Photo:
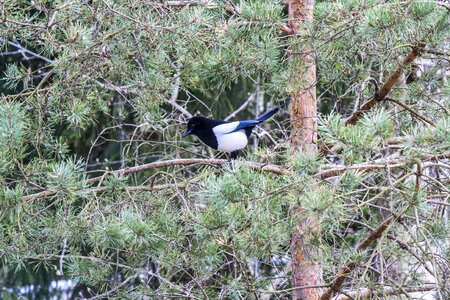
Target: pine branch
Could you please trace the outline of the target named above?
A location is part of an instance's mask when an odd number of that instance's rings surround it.
[[[373,163],[368,164],[368,163],[359,164],[348,166],[342,166],[320,171],[312,176],[314,177],[324,179],[337,176],[351,170],[363,172],[375,170],[380,169],[390,169],[394,168],[403,167],[407,165],[415,162],[408,160],[402,160],[397,160],[376,161]],[[418,159],[421,161],[421,162],[438,159],[450,158],[450,152],[446,152],[436,155],[424,155]]]
[[[255,97],[255,93],[252,93],[242,105],[237,109],[227,116],[224,120],[227,121],[235,117],[236,115],[247,107],[250,101],[254,101],[253,100]]]
[[[450,4],[448,2],[444,1],[434,1],[435,4],[444,8],[445,8],[450,11]],[[433,1],[429,1],[432,2],[433,4]]]
[[[350,272],[356,267],[356,263],[349,263],[340,269],[337,276],[332,283],[330,287],[324,292],[320,298],[320,300],[326,300],[330,299],[333,294],[339,292],[345,280]],[[381,237],[381,236],[395,219],[392,215],[378,225],[372,233],[356,247],[356,251],[359,252],[366,250],[369,245],[376,240]]]
[[[88,185],[103,181],[106,176],[109,175],[115,174],[123,176],[140,172],[147,170],[167,167],[178,166],[203,165],[218,166],[228,163],[228,160],[222,159],[172,159],[174,160],[160,161],[146,164],[133,167],[125,168],[114,171],[106,172],[101,176],[96,177],[86,180],[85,184]],[[287,175],[292,173],[288,170],[278,165],[267,164],[263,164],[241,161],[242,164],[254,170],[268,172],[280,175]],[[29,201],[54,195],[58,192],[54,190],[46,190],[40,192],[22,197],[22,201]],[[100,186],[97,191],[104,191]]]
[[[410,65],[414,60],[420,56],[423,51],[419,50],[425,46],[423,43],[419,43],[419,45],[412,50],[406,57],[394,73],[392,73],[388,79],[382,87],[373,95],[371,99],[361,105],[361,107],[350,116],[346,121],[346,125],[353,125],[362,118],[364,114],[375,106],[380,102],[384,100],[388,94],[393,88],[399,79],[404,69]]]
[[[146,170],[177,166],[203,165],[220,166],[229,162],[224,159],[172,159],[174,160],[159,161],[133,167],[125,168],[113,171],[106,172],[101,176],[96,177],[86,180],[85,184],[88,185],[103,181],[107,175],[117,174],[121,176],[141,172]],[[380,161],[369,164],[366,163],[349,166],[341,166],[321,171],[311,176],[315,178],[325,179],[337,176],[351,170],[363,172],[380,169],[391,169],[405,166],[413,162],[406,160],[390,160],[386,161]],[[292,175],[292,171],[278,165],[270,164],[264,164],[246,161],[241,161],[242,165],[258,171],[273,173],[279,175]],[[21,198],[24,201],[29,201],[54,195],[58,192],[50,189],[38,193],[27,195]],[[441,159],[450,158],[450,151],[437,155],[424,155],[418,159],[422,162]],[[134,189],[139,190],[151,190],[151,187],[130,187],[130,191]],[[103,191],[103,187],[98,187],[96,191]]]
[[[108,290],[105,292],[92,297],[86,299],[86,300],[90,300],[103,299],[108,298],[112,296],[119,290],[127,285],[138,277],[138,273],[134,275],[130,276],[124,280],[119,284],[115,286],[110,290]]]
[[[218,6],[217,4],[211,1],[204,0],[206,1],[165,1],[161,4],[164,6],[176,7],[195,6],[204,6],[208,8],[217,8]]]
[[[426,284],[426,285],[415,287],[409,287],[398,289],[391,287],[383,287],[382,290],[375,290],[367,288],[361,289],[357,291],[346,292],[345,295],[340,295],[333,298],[333,300],[348,300],[357,299],[368,298],[375,295],[383,296],[387,296],[398,295],[406,293],[422,292],[434,290],[438,288],[435,284]]]
[[[176,64],[171,61],[169,57],[167,57],[169,62],[169,63],[174,70],[174,82],[172,86],[172,95],[170,99],[166,101],[169,104],[180,112],[185,116],[192,119],[193,115],[183,107],[176,102],[177,98],[178,99],[180,88],[181,82],[180,84],[181,71],[180,73],[181,66]]]
[[[138,166],[126,168],[110,172],[108,172],[101,176],[92,178],[85,182],[89,185],[100,181],[105,177],[103,176],[111,174],[126,175],[136,173],[151,169],[155,169],[174,166],[204,165],[219,166],[224,164],[229,163],[228,160],[222,159],[174,159],[172,160],[162,161],[150,163]],[[251,162],[247,162],[243,161],[242,164],[248,167],[257,171],[265,171],[273,173],[280,175],[285,175],[290,173],[289,171],[277,165],[266,164],[262,164]]]
[[[382,87],[373,95],[371,99],[366,102],[346,120],[346,125],[352,125],[356,123],[365,113],[374,107],[378,103],[386,99],[386,97],[393,88],[399,79],[402,74],[403,70],[407,67],[426,50],[424,49],[426,45],[424,42],[418,42],[414,48],[408,53],[406,57],[394,73],[391,74],[388,79]],[[448,16],[445,14],[441,17],[445,18]],[[439,24],[438,20],[435,24]]]

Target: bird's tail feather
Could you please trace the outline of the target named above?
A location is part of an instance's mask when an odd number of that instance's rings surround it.
[[[289,104],[290,100],[289,98],[282,103],[270,109],[262,115],[257,118],[256,121],[258,121],[258,123],[262,123],[263,122],[271,117],[281,109],[285,107]]]

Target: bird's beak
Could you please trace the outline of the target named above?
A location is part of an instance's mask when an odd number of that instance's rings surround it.
[[[192,133],[192,129],[189,129],[187,130],[182,133],[182,138],[183,138],[191,134]]]

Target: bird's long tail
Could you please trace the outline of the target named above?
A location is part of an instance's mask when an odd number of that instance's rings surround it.
[[[263,122],[271,117],[281,109],[285,107],[289,104],[290,100],[291,99],[288,99],[286,100],[280,104],[270,109],[266,112],[257,118],[256,121],[258,121],[258,123],[262,123]]]

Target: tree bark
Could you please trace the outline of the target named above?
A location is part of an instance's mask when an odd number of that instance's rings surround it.
[[[316,91],[316,69],[314,52],[309,47],[299,47],[299,42],[296,33],[307,30],[305,26],[308,22],[313,20],[314,0],[288,0],[289,16],[289,25],[293,34],[290,40],[290,51],[295,54],[291,57],[293,66],[297,68],[293,77],[293,84],[296,88],[292,96],[290,116],[291,120],[291,147],[293,151],[312,152],[317,152],[317,114]],[[315,234],[319,232],[318,217],[313,216],[303,218],[292,233],[291,242],[292,268],[292,299],[313,300],[319,299],[321,290],[317,288],[294,289],[301,286],[317,286],[323,284],[321,267],[317,260],[318,250],[311,242]],[[296,215],[304,215],[303,207],[298,207],[292,212]]]
[[[291,112],[291,146],[293,150],[317,151],[316,143],[317,137],[317,115],[316,92],[316,69],[314,52],[310,49],[305,48],[301,54],[296,54],[300,57],[293,57],[296,66],[301,67],[294,76],[294,80],[298,85],[299,89],[292,95]],[[314,0],[290,0],[288,4],[289,6],[289,25],[294,33],[298,32],[304,28],[306,22],[313,20],[313,16]],[[299,53],[298,49],[292,49],[294,52]],[[295,47],[296,42],[290,44]],[[295,35],[290,39],[296,39]]]

